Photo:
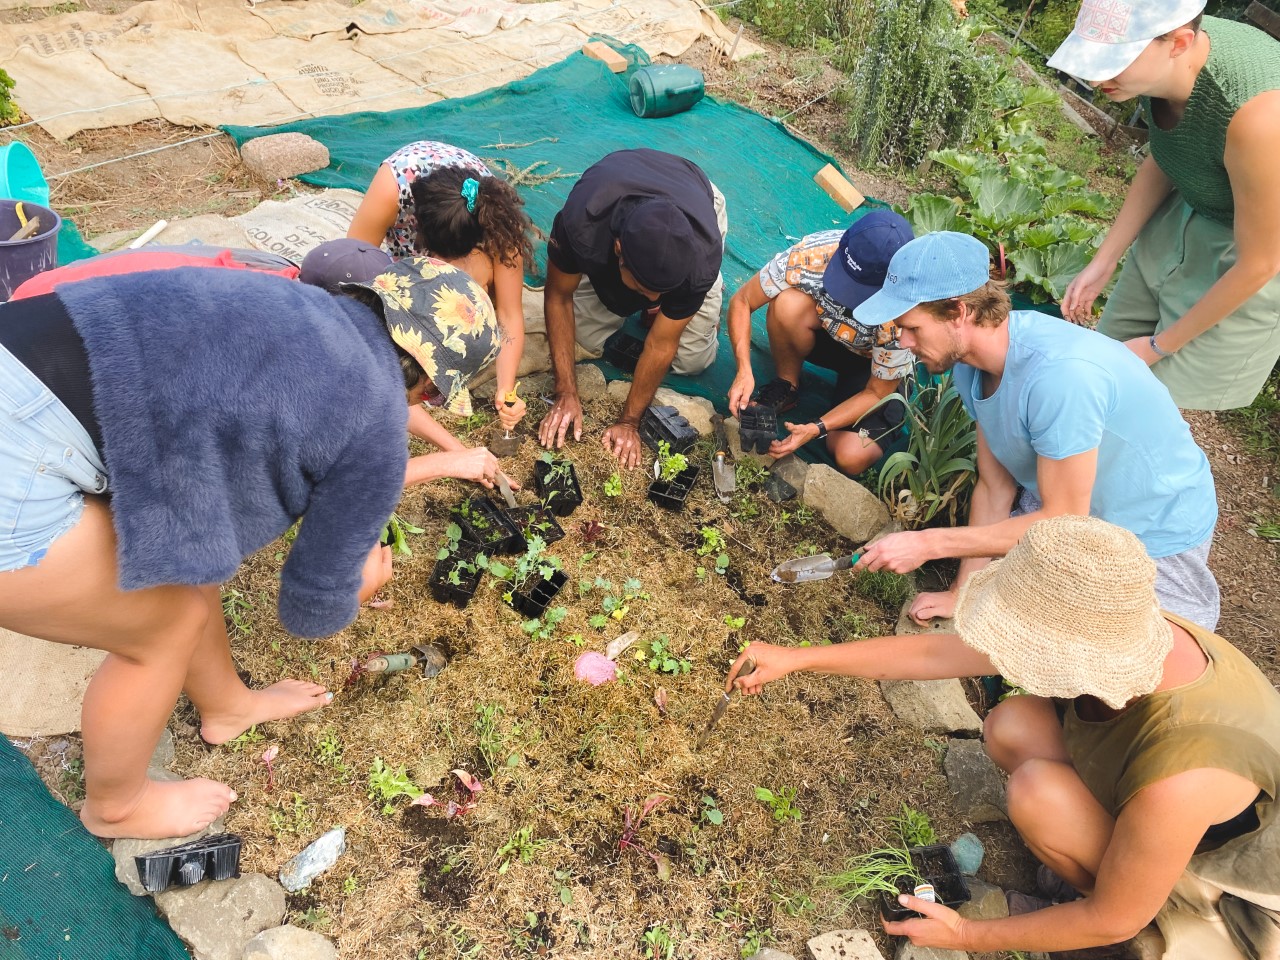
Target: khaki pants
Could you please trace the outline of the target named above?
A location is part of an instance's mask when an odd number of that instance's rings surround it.
[[[681,336],[671,372],[682,375],[695,375],[704,371],[716,359],[721,308],[724,295],[723,275],[718,275],[701,308],[689,321]],[[613,313],[599,300],[589,279],[584,275],[574,296],[574,312],[576,324],[576,341],[584,349],[599,356],[608,337],[622,326],[626,318]],[[723,194],[712,184],[715,211],[722,240],[727,234],[727,216]]]
[[[1140,231],[1098,325],[1098,331],[1118,340],[1151,336],[1178,321],[1237,260],[1233,230],[1193,212],[1176,190]],[[1181,348],[1175,355],[1153,364],[1152,371],[1167,387],[1175,403],[1182,409],[1226,410],[1247,406],[1256,398],[1280,355],[1280,280],[1277,276],[1232,314]]]
[[[1164,942],[1148,953],[1163,960],[1277,960],[1280,956],[1280,913],[1234,895],[1188,870],[1181,877],[1154,922]]]

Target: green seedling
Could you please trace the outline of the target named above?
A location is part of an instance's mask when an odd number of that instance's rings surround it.
[[[714,826],[719,826],[723,824],[724,820],[724,814],[719,808],[716,798],[710,795],[704,795],[702,798],[702,807],[700,815],[700,819]]]
[[[775,821],[781,823],[791,820],[798,822],[802,819],[802,813],[795,803],[797,788],[782,786],[775,791],[759,786],[755,786],[755,797],[768,806]]]
[[[731,615],[726,615],[723,622],[733,631],[741,630],[745,625],[745,617],[735,617]]]
[[[277,837],[285,833],[301,836],[311,835],[315,829],[315,820],[313,806],[307,803],[301,794],[295,792],[291,796],[291,801],[286,802],[282,800],[279,807],[270,814],[271,827]]]
[[[527,826],[521,828],[515,833],[500,847],[496,853],[497,860],[501,861],[498,871],[500,875],[507,873],[513,862],[531,863],[539,850],[548,845],[549,841],[532,839],[533,828]]]
[[[501,704],[494,703],[477,705],[473,729],[477,737],[477,748],[490,773],[496,772],[504,762],[507,767],[516,767],[520,761],[520,754],[509,750],[505,737],[498,726],[506,711]]]
[[[615,470],[604,483],[603,490],[605,496],[612,499],[621,496],[623,489],[621,474]]]
[[[697,555],[701,557],[725,551],[727,544],[723,534],[715,526],[704,526],[699,530],[702,540],[697,549]]]
[[[670,452],[670,444],[665,441],[659,441],[657,459],[659,470],[659,481],[669,483],[688,468],[688,461],[686,455],[678,453],[674,454]]]
[[[382,814],[388,816],[395,811],[394,802],[403,796],[415,801],[423,795],[423,791],[408,778],[404,765],[393,770],[387,766],[381,757],[375,757],[369,776],[369,797],[382,803]]]
[[[857,575],[855,585],[860,592],[889,610],[897,610],[912,596],[914,588],[910,577],[894,573],[886,570],[878,571],[861,570]]]
[[[450,523],[446,528],[445,534],[446,542],[436,553],[438,561],[453,561],[446,565],[444,576],[445,582],[456,586],[462,584],[463,577],[472,578],[479,570],[487,568],[488,558],[483,554],[478,554],[473,561],[459,555],[459,548],[462,541],[462,529],[458,523]]]
[[[426,532],[421,528],[416,526],[405,520],[394,512],[384,527],[380,537],[381,541],[392,547],[394,553],[406,557],[411,557],[413,552],[408,543],[407,535],[418,535]]]
[[[921,879],[906,847],[885,847],[852,858],[843,872],[822,878],[823,883],[835,889],[845,900],[850,901],[882,892],[892,896],[899,894],[898,881],[907,879],[919,884]]]
[[[675,944],[671,937],[671,935],[663,924],[657,923],[646,929],[643,935],[644,948],[646,960],[670,960],[674,956]]]
[[[715,572],[721,576],[725,575],[730,565],[730,559],[728,554],[722,552],[716,557],[715,566]]]
[[[546,640],[553,638],[556,628],[567,616],[567,609],[562,606],[556,606],[545,611],[542,617],[528,620],[522,623],[522,630],[533,639]]]
[[[510,604],[516,592],[525,593],[535,585],[537,581],[550,579],[554,573],[562,568],[561,560],[546,553],[546,542],[539,536],[535,535],[528,540],[526,551],[515,560],[513,567],[489,557],[485,567],[497,584],[504,584],[503,600]]]
[[[254,631],[252,625],[246,618],[246,614],[254,609],[253,603],[239,590],[232,588],[224,588],[222,595],[222,610],[224,619],[230,622],[236,633],[244,635],[250,634]]]
[[[735,464],[735,477],[737,486],[742,488],[764,484],[768,475],[768,470],[763,461],[752,457],[744,457]]]
[[[890,822],[894,825],[902,841],[907,847],[926,846],[937,843],[938,838],[932,826],[928,815],[903,803],[900,814],[891,818]]]
[[[635,652],[635,657],[638,661],[646,663],[649,669],[654,672],[672,675],[686,675],[692,670],[692,662],[686,658],[679,657],[672,651],[669,637],[662,635],[647,644],[647,653],[643,646]]]
[[[242,747],[247,747],[265,741],[265,736],[257,730],[256,725],[251,725],[250,728],[237,737],[230,741],[230,744]]]

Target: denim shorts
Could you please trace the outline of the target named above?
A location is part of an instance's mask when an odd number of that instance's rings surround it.
[[[84,493],[101,494],[108,492],[108,480],[102,458],[83,426],[55,395],[8,351],[0,346],[0,573],[38,564],[54,541],[77,523],[83,511]]]

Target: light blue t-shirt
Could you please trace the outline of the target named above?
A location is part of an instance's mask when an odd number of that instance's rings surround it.
[[[954,380],[966,408],[978,423],[993,455],[1023,487],[1038,495],[1037,457],[1060,460],[1098,447],[1097,473],[1090,502],[1091,515],[1128,529],[1141,539],[1152,559],[1170,556],[1203,544],[1212,535],[1218,513],[1214,483],[1209,465],[1168,392],[1143,361],[1121,343],[1096,332],[1038,312],[1014,310],[1008,318],[1010,345],[1001,382],[990,398],[982,399],[982,372],[962,362],[954,367]]]

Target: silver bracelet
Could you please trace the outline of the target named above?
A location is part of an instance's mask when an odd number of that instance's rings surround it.
[[[1156,339],[1157,334],[1153,334],[1149,339],[1149,343],[1152,350],[1158,357],[1165,358],[1173,356],[1176,351],[1166,351],[1159,346]]]

